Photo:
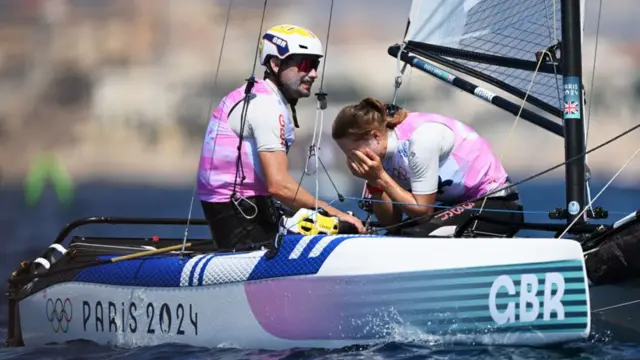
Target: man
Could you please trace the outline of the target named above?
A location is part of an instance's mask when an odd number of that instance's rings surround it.
[[[294,126],[298,127],[295,110],[298,99],[310,97],[312,84],[318,75],[317,70],[324,51],[321,42],[312,32],[301,27],[286,24],[272,27],[262,36],[259,52],[260,64],[266,68],[263,79],[258,79],[233,91],[223,98],[211,117],[203,145],[198,174],[198,195],[215,241],[220,248],[232,249],[253,244],[263,244],[271,242],[278,232],[279,213],[273,202],[273,197],[292,210],[315,207],[315,198],[300,186],[288,172],[287,154],[295,138]],[[334,208],[319,200],[318,206],[323,207],[329,214],[354,225],[363,233],[364,228],[360,220]],[[288,110],[287,105],[291,106],[291,116]]]

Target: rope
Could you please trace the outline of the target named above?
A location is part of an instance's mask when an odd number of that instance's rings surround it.
[[[323,89],[327,60],[328,56],[329,42],[332,23],[334,4],[334,0],[332,0],[329,13],[324,59],[320,76],[320,87],[316,95],[317,99],[316,114],[314,122],[314,129],[312,135],[311,145],[309,146],[308,155],[306,160],[304,169],[300,177],[294,198],[296,197],[302,185],[305,175],[315,175],[315,202],[314,207],[316,212],[319,211],[318,204],[320,183],[318,167],[322,167],[338,196],[337,200],[344,201],[344,197],[337,188],[330,174],[324,165],[319,154],[320,149],[319,145],[322,139],[324,122],[324,111],[327,107],[327,94]],[[315,161],[315,170],[309,173],[309,162],[312,157]]]
[[[352,197],[346,196],[344,200],[361,201],[376,202],[389,203],[399,205],[409,205],[431,207],[439,209],[449,209],[459,207],[459,205],[439,205],[431,204],[433,205],[411,203],[392,201],[380,200],[376,200],[368,198],[356,197]],[[549,211],[539,210],[519,210],[497,209],[485,209],[482,211],[493,212],[511,213],[534,214],[539,214],[548,215]],[[628,211],[609,211],[608,213],[612,214],[627,215],[633,210]],[[466,210],[480,210],[480,208],[472,207],[469,208],[465,207]]]
[[[592,201],[595,201],[610,185],[622,172],[640,152],[640,147],[634,152],[634,153],[622,166],[614,175],[603,187],[600,192],[596,195]],[[558,238],[562,238],[568,231],[580,218],[589,207],[585,206],[583,209],[569,225],[560,235]]]
[[[539,68],[545,56],[544,55],[551,57],[551,55],[546,49],[543,55],[539,59],[529,85],[522,100],[518,113],[507,137],[507,139],[502,148],[500,154],[499,159],[502,163],[507,145],[513,136],[518,123],[521,116],[521,113],[524,108],[526,101],[539,70]],[[554,43],[557,43],[557,35],[556,6],[556,0],[553,0],[553,23]],[[483,201],[478,214],[481,214],[484,207],[489,196],[483,198]],[[473,226],[471,230],[474,231],[478,223],[478,220],[475,220]],[[495,189],[493,187],[489,192],[493,191]]]
[[[563,162],[528,177],[522,180],[505,187],[500,188],[483,196],[455,205],[456,207],[464,204],[465,203],[478,201],[485,197],[489,197],[500,191],[511,188],[532,180],[552,171],[565,165],[570,162],[581,158],[584,156],[612,143],[636,130],[640,128],[640,124],[638,124],[610,139],[587,151],[572,158],[568,159]],[[380,229],[387,229],[400,226],[409,221],[403,221],[396,224],[390,225]],[[424,215],[410,220],[413,221],[424,219],[433,215]]]
[[[243,211],[238,204],[243,200],[247,201],[249,204],[253,204],[242,196],[238,195],[236,191],[238,183],[238,178],[240,178],[240,184],[242,184],[246,178],[242,161],[242,145],[244,138],[244,134],[246,123],[246,115],[247,117],[249,99],[255,82],[255,69],[260,48],[262,31],[264,25],[264,21],[268,0],[264,0],[257,42],[256,44],[251,76],[246,80],[247,84],[245,88],[240,118],[240,127],[238,137],[239,137],[237,150],[236,165],[233,188],[231,194],[232,200],[237,209],[247,218],[252,218],[256,216],[258,211],[257,207],[254,208],[255,212],[253,216],[247,216]]]
[[[595,42],[594,56],[594,60],[592,68],[591,83],[590,87],[589,94],[593,93],[595,82],[595,74],[597,58],[598,45],[600,24],[602,9],[602,0],[600,0],[597,20]],[[585,131],[585,145],[588,141],[588,136],[590,128],[591,112],[591,106],[594,101],[589,101],[587,107],[586,118],[584,119]],[[587,200],[590,205],[592,201],[590,185],[590,180],[588,177],[586,180],[586,190]],[[588,159],[589,158],[585,157],[585,164],[588,164]],[[586,94],[584,94],[584,100],[586,105]],[[587,206],[589,207],[593,212],[593,208],[591,206]]]
[[[331,0],[331,4],[329,14],[329,18],[328,22],[327,33],[325,51],[323,65],[322,72],[320,80],[320,92],[322,91],[324,82],[324,75],[325,73],[328,54],[329,46],[330,34],[332,22],[332,18],[334,5],[334,0]]]
[[[593,93],[593,91],[595,84],[595,76],[597,57],[600,24],[602,8],[602,0],[600,0],[599,5],[597,21],[596,30],[594,56],[594,60],[592,68],[591,83],[589,93]],[[587,115],[585,125],[586,125],[585,130],[585,141],[588,137],[588,134],[590,129],[591,109],[592,101],[589,101],[587,111]]]
[[[207,114],[207,118],[211,115],[215,99],[216,92],[223,51],[225,43],[233,0],[229,0],[229,5],[227,11],[226,19],[223,34],[218,61],[214,78],[213,91],[210,103],[209,104],[209,110]],[[197,174],[196,176],[192,192],[188,214],[187,221],[185,228],[182,246],[180,252],[180,256],[183,256],[186,246],[188,235],[188,231],[193,210],[193,206],[197,189]],[[204,148],[204,140],[201,146],[201,153]],[[212,153],[212,158],[215,151],[215,142]],[[220,121],[217,126],[220,127]]]
[[[319,186],[319,176],[320,174],[318,170],[319,164],[319,155],[321,139],[322,138],[324,121],[324,111],[327,107],[326,94],[323,89],[328,53],[334,3],[334,0],[332,0],[330,8],[327,32],[325,51],[322,72],[320,76],[320,88],[317,94],[317,99],[316,116],[314,122],[314,130],[312,136],[312,143],[309,149],[309,155],[307,159],[307,164],[312,155],[315,159],[315,202],[314,206],[316,213],[318,210]],[[305,173],[307,168],[305,165]]]
[[[531,80],[524,97],[523,97],[521,105],[517,115],[508,135],[505,143],[504,143],[500,153],[499,159],[502,163],[505,153],[505,152],[512,137],[514,133],[521,116],[521,113],[524,108],[527,98],[534,83],[536,75],[537,75],[542,62],[545,56],[540,56],[536,68],[534,72]],[[484,197],[483,201],[478,214],[481,214],[484,207],[488,198],[489,197]],[[475,231],[475,229],[478,223],[478,220],[475,220],[471,231]],[[551,54],[545,50],[544,53],[550,56]],[[494,190],[495,186],[491,188],[490,192]],[[554,27],[555,29],[555,22]]]
[[[400,65],[401,61],[401,55],[406,45],[406,42],[402,42],[400,49],[396,58],[396,75],[394,78],[394,90],[391,104],[396,105],[397,96],[403,81],[404,73],[409,63],[404,63],[402,67]],[[405,100],[406,103],[406,97]]]

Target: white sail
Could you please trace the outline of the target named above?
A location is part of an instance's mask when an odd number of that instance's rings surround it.
[[[410,24],[404,41],[413,41],[436,45],[458,48],[462,40],[481,37],[487,35],[495,34],[512,35],[517,38],[525,38],[530,35],[540,35],[535,33],[526,33],[516,34],[519,29],[529,28],[534,25],[553,29],[554,11],[555,13],[556,34],[559,40],[561,32],[560,0],[413,0],[409,16]],[[582,37],[584,33],[584,18],[585,0],[581,0],[581,19]],[[554,41],[554,33],[547,33],[549,40]],[[552,45],[551,41],[548,46]]]
[[[412,41],[432,46],[438,46],[485,55],[493,55],[537,64],[536,54],[542,54],[562,40],[561,11],[560,0],[413,0],[409,16],[410,23],[404,41]],[[538,106],[559,116],[562,110],[562,77],[559,70],[553,69],[539,72],[534,76],[535,65],[525,69],[510,65],[506,62],[500,65],[491,65],[464,55],[441,54],[437,48],[430,51],[468,69],[467,74],[471,71],[504,83],[524,93],[528,91],[530,97],[544,106]],[[584,6],[585,0],[581,0],[581,22],[584,30]]]

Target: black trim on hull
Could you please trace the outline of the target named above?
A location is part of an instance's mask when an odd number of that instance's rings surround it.
[[[635,219],[604,233],[594,236],[583,243],[583,248],[588,248],[585,258],[585,265],[592,283],[598,285],[605,285],[640,278],[640,262],[636,261],[640,258],[640,218],[637,213]]]

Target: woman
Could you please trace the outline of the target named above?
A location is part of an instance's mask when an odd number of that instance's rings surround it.
[[[518,230],[517,225],[525,221],[517,192],[513,187],[503,190],[499,189],[510,185],[506,171],[493,153],[488,143],[470,127],[456,120],[438,114],[409,112],[401,108],[383,104],[374,98],[366,98],[357,104],[347,106],[340,111],[333,124],[332,136],[346,156],[349,169],[353,175],[366,180],[367,189],[374,200],[373,209],[375,216],[382,224],[391,225],[400,222],[403,214],[422,223],[415,228],[404,231],[406,235],[426,236],[445,226],[462,224],[482,207],[482,216],[515,224],[510,226],[480,221],[471,226],[477,236],[513,236]],[[446,206],[462,205],[433,212],[437,201]],[[489,193],[486,200],[472,201]]]

